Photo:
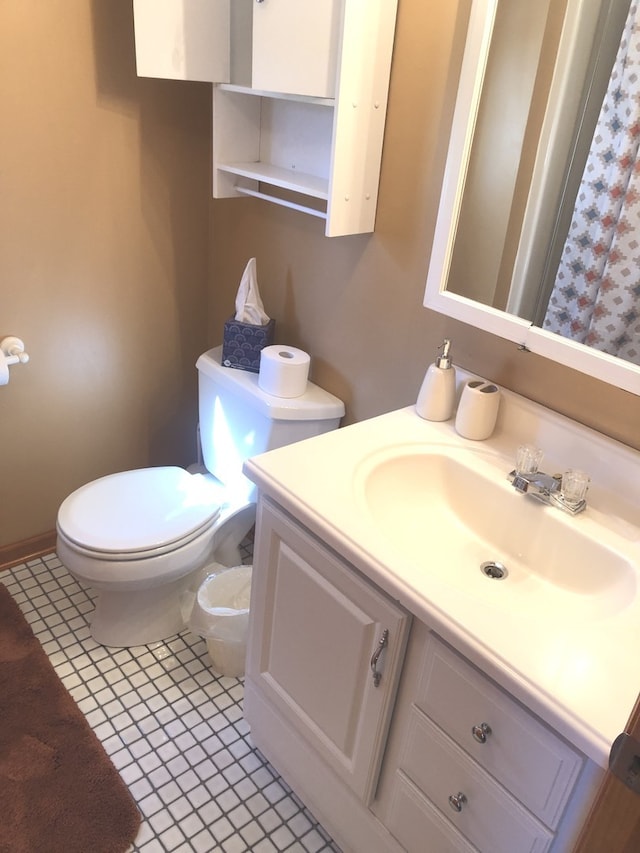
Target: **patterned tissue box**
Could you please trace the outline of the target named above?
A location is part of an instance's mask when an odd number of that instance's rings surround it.
[[[258,373],[260,364],[260,353],[263,348],[273,343],[275,324],[275,320],[271,319],[266,325],[254,325],[241,322],[231,318],[224,325],[222,362],[224,366]]]

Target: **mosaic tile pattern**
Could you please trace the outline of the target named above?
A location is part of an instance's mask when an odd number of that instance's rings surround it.
[[[208,853],[212,851],[266,853],[341,853],[336,845],[254,746],[242,714],[243,683],[239,679],[216,676],[210,668],[205,642],[187,631],[165,642],[126,649],[108,649],[92,641],[87,620],[93,608],[92,595],[75,581],[53,553],[21,565],[0,576],[22,610],[62,680],[95,731],[138,804],[144,818],[133,851],[144,853]]]

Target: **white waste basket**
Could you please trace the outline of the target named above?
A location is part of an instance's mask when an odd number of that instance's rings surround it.
[[[212,667],[219,674],[227,676],[240,677],[244,676],[249,613],[252,566],[242,565],[225,569],[206,577],[199,587],[189,622],[189,630],[205,639]]]

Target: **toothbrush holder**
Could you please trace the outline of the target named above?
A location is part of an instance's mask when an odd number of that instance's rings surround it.
[[[494,384],[480,379],[468,381],[463,389],[455,420],[455,427],[458,434],[465,438],[473,440],[484,440],[491,436],[495,428],[500,402],[500,389]]]

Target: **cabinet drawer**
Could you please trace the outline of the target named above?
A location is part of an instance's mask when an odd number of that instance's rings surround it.
[[[462,657],[439,640],[432,638],[429,643],[416,704],[485,769],[507,788],[528,808],[551,828],[556,827],[582,766],[582,756]],[[484,724],[489,727],[484,743],[476,740],[472,730]]]
[[[516,800],[507,793],[491,776],[484,771],[431,721],[414,707],[409,720],[407,735],[400,765],[402,771],[469,841],[485,853],[546,853],[553,839],[553,833],[535,818]],[[463,795],[465,799],[458,812],[451,806],[449,797]]]
[[[414,853],[425,850],[429,853],[478,853],[477,848],[470,844],[416,787],[402,772],[397,772],[388,818],[388,829],[405,849]]]

